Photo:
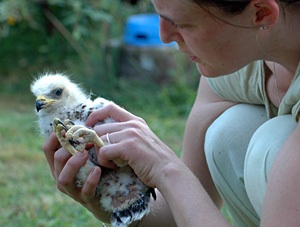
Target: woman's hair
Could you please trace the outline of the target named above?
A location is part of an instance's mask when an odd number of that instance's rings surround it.
[[[220,8],[223,12],[230,14],[236,15],[243,12],[246,7],[250,2],[250,0],[192,0],[192,1],[200,6],[212,6]],[[279,3],[283,5],[281,6],[286,6],[295,3],[300,3],[300,0],[278,0]]]

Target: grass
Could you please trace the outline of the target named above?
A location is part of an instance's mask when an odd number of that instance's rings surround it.
[[[1,146],[0,157],[0,226],[56,226],[60,225],[67,226],[99,226],[99,222],[89,213],[84,209],[66,196],[56,190],[55,183],[51,175],[42,150],[42,138],[39,137],[35,122],[35,115],[33,111],[33,107],[30,103],[12,99],[6,96],[1,96],[0,104],[3,108],[0,114],[0,142]]]
[[[57,190],[55,183],[50,173],[49,168],[42,151],[42,146],[43,140],[39,135],[36,122],[36,117],[34,111],[34,98],[28,94],[23,95],[16,93],[16,95],[10,94],[0,93],[0,105],[2,109],[0,113],[0,142],[1,146],[0,155],[0,226],[99,226],[99,221],[92,216],[87,210],[71,199]],[[133,103],[129,105],[129,109],[147,120],[151,128],[179,154],[181,149],[181,142],[186,116],[176,116],[170,112],[171,118],[163,117],[158,116],[166,114],[158,111],[148,111],[152,107],[146,104],[142,109],[142,102],[136,106]],[[127,93],[128,98],[133,99],[133,93]],[[142,97],[147,97],[147,95],[143,95]]]
[[[0,142],[1,146],[0,155],[0,226],[4,226],[8,227],[19,226],[29,227],[34,226],[44,227],[57,226],[99,226],[99,221],[83,207],[56,189],[55,182],[50,173],[50,171],[42,150],[43,139],[39,135],[36,122],[36,117],[34,111],[34,98],[28,95],[19,96],[0,94],[0,106],[4,107],[0,113]],[[138,107],[134,108],[134,105],[129,108],[134,112],[137,112],[145,118],[153,131],[175,151],[179,154],[181,149],[181,144],[186,118],[186,116],[176,116],[170,112],[171,118],[163,117],[158,117],[165,114],[156,111],[148,112],[149,105],[145,105],[144,110]],[[224,207],[222,213],[230,220],[230,216]]]

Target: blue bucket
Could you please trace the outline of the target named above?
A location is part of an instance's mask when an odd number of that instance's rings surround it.
[[[159,16],[156,14],[137,14],[129,17],[126,22],[123,35],[123,43],[127,45],[144,47],[171,46],[176,46],[176,43],[174,42],[167,44],[163,43],[160,38],[159,33]]]

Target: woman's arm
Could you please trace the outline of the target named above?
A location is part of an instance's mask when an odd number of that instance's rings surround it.
[[[263,206],[261,226],[272,227],[279,227],[283,226],[296,227],[300,225],[300,199],[299,195],[300,189],[300,147],[299,143],[300,139],[300,126],[298,122],[297,128],[293,131],[280,150],[274,162],[270,172],[265,199]]]
[[[205,226],[227,226],[227,222],[221,215],[200,183],[198,178],[204,181],[208,173],[203,152],[203,140],[207,126],[227,108],[234,104],[222,100],[212,92],[203,77],[199,90],[198,96],[190,116],[185,135],[184,149],[182,157],[183,162],[152,132],[144,121],[121,108],[114,105],[103,108],[92,113],[87,122],[90,126],[104,119],[110,117],[119,122],[106,124],[94,127],[98,134],[105,140],[105,134],[109,133],[112,144],[102,147],[99,152],[98,161],[105,166],[111,159],[120,158],[128,161],[138,175],[147,185],[158,188],[164,196],[158,195],[158,200],[153,202],[153,209],[143,222],[143,226],[188,226],[197,226],[201,223]],[[98,167],[90,175],[82,190],[75,187],[73,181],[79,168],[83,165],[87,158],[86,154],[82,156],[78,155],[71,157],[62,149],[55,151],[57,147],[50,147],[49,143],[45,143],[44,149],[53,174],[56,178],[59,189],[89,209],[97,218],[107,221],[107,215],[100,210],[95,198],[95,188],[102,172]],[[202,171],[205,173],[203,177]]]
[[[204,142],[206,131],[207,129],[216,118],[227,109],[235,104],[235,103],[224,100],[217,95],[209,86],[207,82],[206,78],[202,77],[199,88],[197,97],[187,122],[184,138],[183,147],[181,158],[185,164],[189,167],[199,180],[208,193],[215,203],[220,209],[222,202],[216,189],[208,169],[204,152]]]
[[[203,139],[207,128],[213,120],[235,103],[224,101],[213,93],[208,86],[204,77],[199,88],[198,96],[190,116],[188,125],[185,136],[185,150],[183,155],[183,159],[186,164],[179,160],[175,154],[152,133],[142,120],[132,118],[123,111],[112,106],[93,114],[89,120],[92,124],[104,118],[109,117],[124,122],[111,125],[102,125],[96,128],[99,135],[104,135],[110,132],[110,138],[113,144],[100,149],[99,161],[105,164],[107,160],[112,160],[118,157],[127,160],[141,179],[150,186],[157,187],[167,201],[169,207],[164,203],[162,197],[158,202],[153,202],[153,212],[145,218],[143,226],[153,226],[153,223],[158,226],[172,226],[170,220],[170,208],[172,212],[178,226],[198,226],[202,223],[205,226],[226,226],[227,221],[222,216],[198,180],[186,165],[188,165],[198,177],[205,179],[201,174],[204,169],[209,176],[208,170],[200,166],[206,164],[203,152]]]
[[[156,137],[154,133],[146,126],[144,122],[137,118],[133,118],[122,123],[113,123],[110,125],[100,125],[94,129],[101,135],[104,135],[110,131],[110,139],[112,143],[101,148],[100,147],[98,159],[100,163],[106,164],[108,160],[113,160],[117,158],[128,161],[129,164],[144,183],[159,190],[169,206],[177,226],[229,226],[228,222],[221,214],[196,177],[184,163],[177,157],[175,153]],[[151,216],[153,220],[148,217],[144,220],[143,224],[150,226],[157,221],[160,226],[166,226],[161,223],[167,220],[162,216],[159,217],[163,219],[158,220],[155,216],[156,211],[166,212],[166,210],[159,207],[160,204],[153,203],[154,207]],[[111,106],[96,115],[97,119],[100,115],[108,117],[104,112],[117,114],[115,116],[109,115],[115,119],[118,114],[119,119],[126,119],[127,112],[116,106]]]
[[[223,226],[221,227],[231,226],[219,211],[199,181],[186,165],[185,166],[180,162],[177,164],[173,163],[164,169],[161,179],[161,183],[157,185],[158,188],[166,200],[171,210],[176,222],[176,226],[203,226],[208,227]]]

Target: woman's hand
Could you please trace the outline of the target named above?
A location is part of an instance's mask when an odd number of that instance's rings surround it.
[[[99,201],[95,196],[95,191],[101,176],[101,169],[98,167],[96,167],[92,170],[82,188],[76,187],[75,183],[75,179],[79,169],[85,164],[88,158],[87,150],[83,153],[79,152],[73,156],[68,152],[62,148],[58,149],[60,146],[59,142],[56,137],[55,134],[51,134],[44,144],[43,149],[45,153],[46,158],[50,167],[52,174],[56,181],[58,189],[80,203],[94,214],[95,217],[103,221],[109,222],[109,217],[107,213],[101,210],[101,207]]]
[[[112,118],[118,122],[100,125],[95,127],[95,131],[101,136],[101,139],[106,140],[106,134],[109,133],[109,138],[111,143],[99,149],[98,160],[100,165],[110,167],[113,165],[111,160],[120,159],[127,161],[130,166],[134,169],[136,173],[144,183],[151,187],[156,187],[159,189],[164,182],[164,172],[167,172],[169,167],[176,169],[182,169],[183,164],[172,150],[161,141],[157,137],[149,128],[143,119],[135,116],[121,108],[115,105],[110,105],[92,113],[85,124],[88,126],[93,126],[98,122],[108,118]],[[106,212],[102,211],[98,200],[95,196],[96,188],[101,176],[101,168],[97,167],[91,172],[82,188],[77,188],[74,183],[78,170],[85,164],[88,157],[87,152],[82,153],[78,152],[74,157],[61,147],[55,135],[51,134],[44,144],[43,149],[53,176],[57,183],[57,188],[61,191],[80,203],[89,210],[99,219],[105,222],[109,222],[109,216]]]
[[[93,112],[89,117],[86,123],[87,126],[93,126],[98,122],[108,118],[113,118],[116,122],[104,124],[95,127],[94,129],[101,138],[102,140],[106,141],[106,134],[108,133],[110,144],[100,148],[98,156],[98,162],[102,165],[107,167],[111,166],[111,160],[118,159],[125,160],[133,168],[135,172],[144,183],[151,187],[159,187],[160,182],[163,182],[163,171],[170,165],[183,165],[183,164],[172,150],[163,143],[150,129],[143,119],[135,116],[120,107],[116,105],[112,104]]]

